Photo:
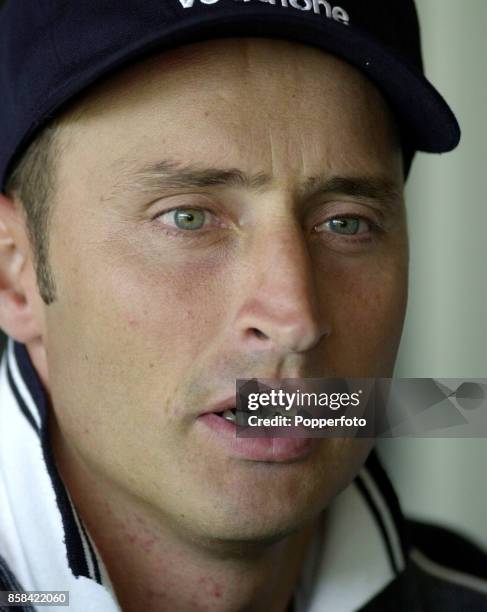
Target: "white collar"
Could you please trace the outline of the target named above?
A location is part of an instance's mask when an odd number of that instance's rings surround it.
[[[405,568],[405,552],[394,517],[386,497],[374,478],[370,465],[365,465],[352,484],[334,499],[327,512],[307,558],[295,598],[295,612],[321,612],[325,610],[336,612],[352,612],[358,610],[388,585]],[[374,457],[367,464],[375,463]]]

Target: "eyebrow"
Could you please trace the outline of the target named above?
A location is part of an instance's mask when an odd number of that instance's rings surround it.
[[[236,168],[225,169],[221,168],[202,168],[194,166],[185,166],[173,161],[162,161],[140,168],[128,177],[124,177],[119,187],[128,186],[130,190],[137,190],[150,191],[164,189],[204,188],[215,186],[227,186],[242,187],[252,189],[259,189],[271,183],[273,178],[263,173],[250,175]]]
[[[353,197],[359,197],[380,202],[387,205],[392,205],[403,199],[403,190],[397,183],[389,179],[379,176],[335,176],[333,177],[310,177],[306,182],[304,189],[305,193],[314,195],[325,194],[338,194],[347,195]]]
[[[153,191],[195,188],[199,189],[217,186],[239,187],[254,190],[260,190],[270,185],[274,178],[266,173],[248,174],[237,168],[207,168],[181,164],[173,161],[161,161],[140,168],[128,174],[124,174],[121,181],[115,187],[116,191]],[[402,199],[402,188],[396,182],[381,176],[329,176],[324,175],[308,177],[299,188],[300,197],[305,197],[335,194],[366,198],[390,206],[396,203]]]

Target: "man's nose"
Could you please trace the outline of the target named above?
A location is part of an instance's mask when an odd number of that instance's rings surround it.
[[[312,264],[302,229],[295,223],[289,222],[254,239],[249,260],[249,267],[245,276],[241,306],[238,312],[238,332],[241,340],[254,349],[273,349],[288,352],[304,352],[313,348],[325,336],[331,333],[329,323],[321,312]]]

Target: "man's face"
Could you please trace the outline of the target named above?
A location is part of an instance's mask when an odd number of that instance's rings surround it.
[[[357,377],[390,376],[403,323],[407,280],[407,242],[402,192],[401,156],[390,113],[377,90],[351,67],[317,50],[280,41],[244,40],[204,43],[151,58],[108,81],[84,99],[81,115],[64,123],[57,192],[50,233],[50,260],[57,288],[57,301],[45,309],[49,392],[58,421],[69,448],[98,477],[141,501],[183,533],[201,537],[237,540],[271,538],[290,531],[318,513],[353,477],[370,449],[371,441],[321,440],[302,454],[256,456],[234,448],[212,419],[203,416],[235,393],[235,378]]]

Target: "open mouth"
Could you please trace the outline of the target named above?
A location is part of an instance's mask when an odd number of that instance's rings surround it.
[[[227,409],[221,412],[214,413],[218,416],[234,423],[236,422],[236,410],[237,409],[233,408],[231,409]]]
[[[267,435],[266,431],[256,436],[240,436],[237,424],[237,413],[235,400],[233,398],[219,403],[210,411],[200,414],[195,423],[195,428],[205,436],[209,434],[208,441],[212,444],[217,444],[230,456],[254,462],[277,463],[285,463],[294,462],[309,455],[316,444],[316,440],[311,438],[297,438]]]

